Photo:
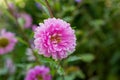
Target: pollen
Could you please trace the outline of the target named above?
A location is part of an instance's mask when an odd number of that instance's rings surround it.
[[[52,42],[57,43],[61,42],[61,37],[58,35],[52,35],[50,39]]]
[[[37,78],[39,80],[43,80],[42,76],[38,75]]]

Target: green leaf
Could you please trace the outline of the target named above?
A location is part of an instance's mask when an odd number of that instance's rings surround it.
[[[93,54],[84,54],[80,55],[81,60],[85,62],[92,62],[94,59],[95,58]]]
[[[51,68],[56,70],[59,75],[63,75],[64,73],[64,69],[60,66],[58,62],[50,58],[47,58],[43,56],[39,56],[40,60],[41,63],[44,64],[50,65]]]
[[[68,76],[65,76],[65,80],[74,80],[75,76],[76,75],[72,75]]]
[[[35,1],[41,4],[43,9],[45,12],[46,13],[48,13],[46,14],[50,16],[49,12],[46,6],[46,4],[44,0],[37,0]]]
[[[92,54],[82,54],[80,55],[74,56],[70,56],[67,60],[66,58],[66,62],[71,62],[81,60],[85,62],[92,62],[94,59],[94,55]]]
[[[84,79],[85,78],[85,74],[83,73],[81,69],[77,69],[79,70],[74,70],[72,73],[65,76],[65,80],[73,80],[77,77],[81,79]]]
[[[84,79],[85,78],[85,74],[81,71],[83,70],[80,70],[76,72],[76,75],[80,78]]]
[[[100,19],[95,20],[91,21],[90,20],[90,25],[94,27],[96,30],[99,30],[101,26],[105,25],[105,21]]]
[[[25,23],[25,22],[23,18],[18,18],[18,22],[21,28],[23,28],[23,27]]]
[[[64,70],[60,65],[57,70],[58,74],[60,75],[64,75]]]
[[[46,6],[42,6],[42,7],[44,10],[46,14],[50,16],[49,12]]]
[[[80,56],[71,56],[67,59],[67,63],[68,62],[76,61],[81,59]]]
[[[5,68],[1,69],[0,70],[0,75],[5,75],[6,74],[8,70]]]
[[[46,5],[44,0],[35,0],[35,1],[40,3],[41,5],[45,6]]]
[[[17,40],[22,43],[28,46],[27,42],[22,39],[23,38],[17,37]]]

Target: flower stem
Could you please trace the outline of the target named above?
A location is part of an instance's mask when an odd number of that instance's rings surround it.
[[[51,19],[53,16],[54,18],[52,11],[52,10],[47,0],[45,0],[45,2],[47,6],[48,10],[50,14]]]
[[[60,66],[62,68],[64,69],[61,63],[61,61],[59,61],[57,62],[58,66],[58,70]],[[65,80],[65,74],[63,72],[62,75],[60,75],[62,78],[62,80]]]

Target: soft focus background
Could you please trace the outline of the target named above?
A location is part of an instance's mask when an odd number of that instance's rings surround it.
[[[76,31],[77,43],[76,51],[72,54],[66,59],[63,60],[63,65],[65,72],[65,80],[120,80],[120,0],[48,0],[50,4],[53,11],[54,15],[56,18],[60,18],[70,23],[72,27]],[[4,28],[8,31],[14,32],[15,33],[18,40],[18,42],[16,46],[15,47],[14,51],[4,55],[0,55],[0,80],[24,80],[25,74],[26,76],[26,71],[32,66],[36,65],[34,57],[32,54],[31,49],[28,48],[28,46],[24,40],[23,34],[20,33],[18,27],[23,26],[25,26],[20,28],[22,28],[27,36],[28,36],[31,43],[33,46],[33,37],[34,33],[33,32],[35,27],[41,22],[45,19],[46,19],[50,17],[44,1],[45,0],[0,0],[0,29]],[[53,76],[53,80],[62,80],[60,76],[54,72],[56,72],[56,70],[52,66],[56,65],[52,59],[42,57],[44,56],[37,56],[41,59],[41,63],[50,67],[52,76]],[[20,26],[16,25],[16,22],[13,16],[17,16],[18,24],[19,22]],[[6,6],[5,1],[7,1],[9,8]],[[62,69],[58,69],[59,71],[57,72],[62,73]],[[10,14],[12,13],[13,15]]]

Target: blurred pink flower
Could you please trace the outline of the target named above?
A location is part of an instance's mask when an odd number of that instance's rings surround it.
[[[5,54],[13,50],[16,43],[17,43],[17,39],[15,37],[14,33],[8,32],[7,33],[5,29],[2,29],[0,32],[0,54]]]
[[[35,30],[38,26],[34,24],[33,26],[32,24],[32,30],[35,31]]]
[[[32,25],[32,18],[29,14],[25,13],[21,13],[20,16],[21,17],[22,17],[25,23],[24,24],[25,29],[26,28],[30,28]]]
[[[12,59],[8,58],[7,58],[5,62],[5,65],[8,70],[8,71],[10,74],[14,74],[16,70],[16,68],[14,64],[13,63]]]
[[[16,7],[15,6],[13,3],[8,3],[9,8],[14,11]]]
[[[37,2],[35,4],[37,8],[41,10],[42,8],[41,4]]]
[[[37,66],[33,68],[28,71],[26,76],[25,79],[26,80],[52,80],[52,78],[50,74],[49,73],[49,68],[44,66]]]
[[[52,18],[48,18],[50,19],[44,20],[44,23],[40,23],[40,26],[36,28],[35,35],[34,34],[35,41],[34,39],[35,48],[39,50],[39,54],[43,54],[45,57],[49,57],[52,56],[54,60],[55,59],[61,59],[66,58],[69,54],[67,53],[72,53],[75,49],[76,43],[76,39],[74,31],[70,26],[70,24],[60,19]]]
[[[18,17],[16,5],[15,7],[14,3],[10,3],[12,2],[8,3],[8,6],[10,7],[8,7],[10,11],[10,12],[13,16]]]
[[[26,53],[28,61],[35,61],[35,58],[31,49],[29,48],[27,48],[26,51]]]
[[[75,2],[79,2],[78,3],[82,1],[83,0],[75,0]]]

